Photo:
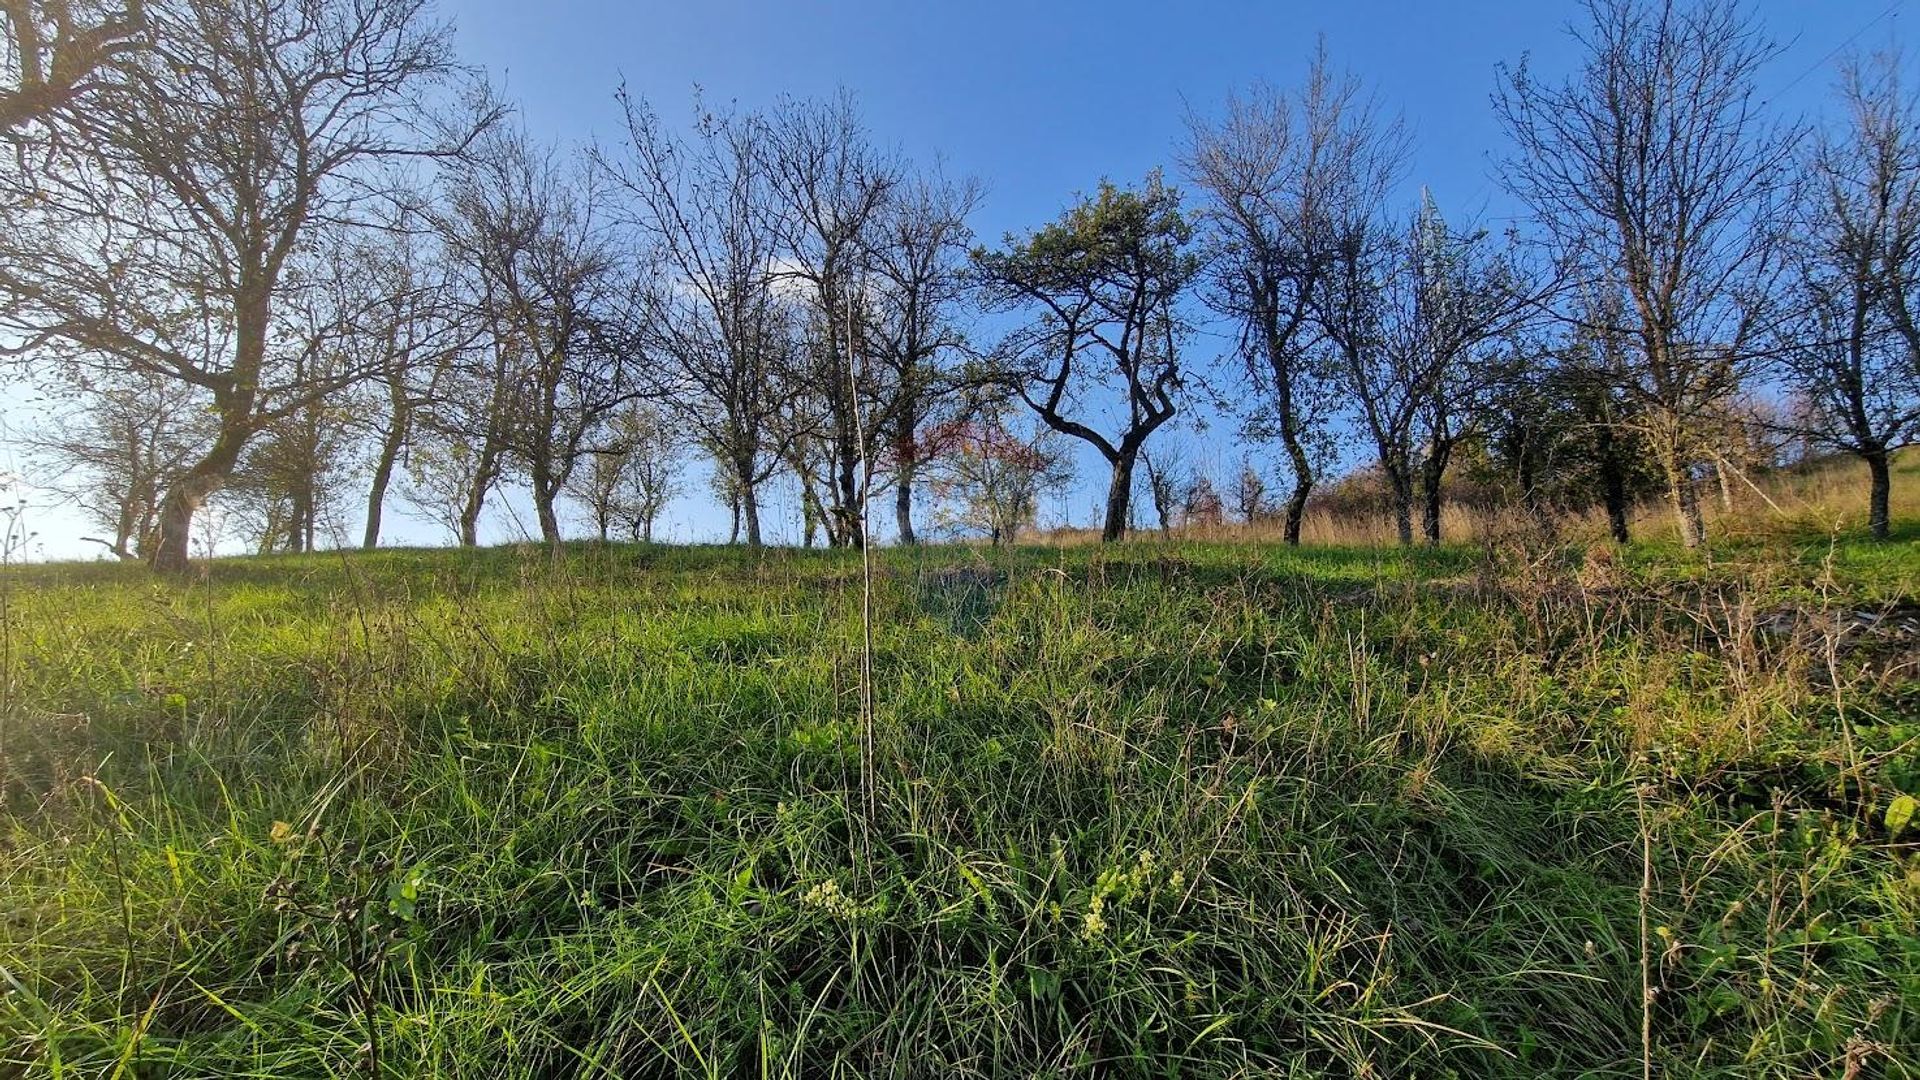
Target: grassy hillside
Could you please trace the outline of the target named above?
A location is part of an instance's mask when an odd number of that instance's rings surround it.
[[[841,555],[642,548],[433,552],[224,561],[189,586],[99,564],[35,567],[6,574],[0,798],[0,1075],[293,1076],[380,1070],[391,1076],[1515,1075],[1668,1076],[1915,1076],[1920,1066],[1920,817],[1901,827],[1920,785],[1920,553],[1910,521],[1899,542],[1877,547],[1810,529],[1722,546],[1710,564],[1656,545],[1613,554],[1514,543],[1419,552],[1184,544],[981,553],[945,548],[876,558],[871,741],[862,737],[860,562]]]

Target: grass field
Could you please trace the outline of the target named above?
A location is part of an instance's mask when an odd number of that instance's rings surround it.
[[[0,1073],[42,1076],[838,1076],[1920,1076],[1920,826],[1920,693],[1920,530],[1911,516],[1891,545],[1791,528],[1721,544],[1708,562],[1654,542],[1614,555],[1582,546],[1484,543],[1429,552],[1173,542],[987,553],[957,548],[875,553],[871,721],[862,710],[862,574],[857,555],[648,547],[426,551],[221,561],[190,585],[104,564],[25,567],[4,575],[4,700],[0,702]]]

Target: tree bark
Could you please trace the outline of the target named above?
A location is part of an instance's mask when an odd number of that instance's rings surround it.
[[[1680,538],[1684,547],[1690,550],[1700,548],[1705,543],[1705,528],[1700,505],[1697,485],[1688,464],[1677,457],[1671,457],[1666,466],[1670,497]]]
[[[1315,481],[1311,461],[1301,437],[1301,425],[1295,410],[1291,372],[1286,366],[1275,334],[1271,330],[1268,335],[1270,364],[1276,383],[1276,401],[1279,413],[1281,439],[1292,470],[1294,483],[1288,502],[1283,535],[1284,542],[1289,546],[1298,547],[1308,498]]]
[[[559,550],[561,539],[560,528],[556,511],[557,487],[546,469],[537,467],[532,472],[532,484],[537,517],[543,541],[555,552]]]
[[[1310,493],[1314,485],[1314,478],[1309,457],[1292,425],[1284,425],[1282,436],[1294,475],[1294,483],[1287,503],[1283,536],[1284,543],[1297,548],[1301,541],[1301,530]]]
[[[1404,465],[1385,468],[1389,484],[1398,542],[1402,547],[1411,547],[1414,541],[1413,511],[1414,497],[1414,485],[1410,470]]]
[[[895,516],[899,541],[902,545],[911,546],[918,544],[912,521],[913,486],[915,467],[911,461],[903,460],[898,469],[895,491]]]
[[[1863,453],[1870,475],[1869,506],[1869,522],[1871,534],[1875,540],[1887,540],[1890,534],[1890,478],[1889,455],[1883,447]]]
[[[746,533],[746,541],[750,550],[757,551],[763,546],[756,485],[743,479],[740,502]]]
[[[859,468],[864,461],[857,440],[847,439],[842,443],[837,472],[837,508],[839,520],[838,538],[847,548],[858,549],[865,545],[864,524],[864,493],[859,482]]]
[[[919,404],[916,394],[910,391],[903,395],[896,420],[895,447],[897,470],[895,489],[895,518],[899,544],[910,546],[918,543],[912,522],[913,501],[913,487],[917,472],[918,450],[915,434],[919,423]]]
[[[467,547],[477,546],[477,528],[479,519],[483,511],[487,492],[497,476],[499,468],[499,448],[490,442],[482,450],[482,455],[460,516],[461,545]]]
[[[222,428],[212,447],[171,486],[162,500],[157,521],[158,536],[151,559],[153,569],[167,573],[185,573],[190,567],[190,537],[193,518],[209,498],[226,480],[237,463],[250,431],[227,425]]]
[[[1107,497],[1102,542],[1113,542],[1121,540],[1125,535],[1133,482],[1133,471],[1138,451],[1123,450],[1113,461],[1109,491]]]
[[[1599,447],[1598,452],[1603,499],[1609,523],[1610,536],[1617,543],[1624,544],[1630,541],[1627,492],[1625,472],[1619,457],[1615,431],[1611,424],[1603,422],[1598,426]]]
[[[1424,540],[1428,546],[1438,546],[1441,541],[1442,488],[1449,452],[1436,449],[1428,454],[1422,463],[1422,524]]]
[[[402,414],[396,412],[387,432],[381,441],[368,493],[365,528],[363,532],[362,547],[369,550],[376,548],[379,542],[385,498],[401,450],[405,443],[408,426]]]

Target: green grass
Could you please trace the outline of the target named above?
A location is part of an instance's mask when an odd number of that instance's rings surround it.
[[[1920,820],[1895,836],[1886,817],[1900,794],[1920,794],[1920,643],[1887,634],[1840,640],[1818,614],[1920,597],[1920,549],[1805,533],[1728,545],[1709,563],[1651,544],[1612,561],[1545,549],[1390,552],[1161,544],[989,554],[947,548],[876,556],[872,811],[863,796],[859,560],[842,555],[630,547],[570,549],[558,567],[533,550],[409,551],[222,561],[191,585],[107,565],[56,565],[8,572],[0,777],[0,1076],[306,1076],[382,1070],[388,1076],[1641,1076],[1644,1014],[1657,1076],[1920,1076]],[[1767,630],[1778,610],[1803,613],[1793,637]]]

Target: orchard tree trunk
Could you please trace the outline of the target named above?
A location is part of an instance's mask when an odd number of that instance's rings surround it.
[[[385,499],[401,450],[405,443],[408,425],[402,414],[396,413],[387,432],[381,441],[369,489],[366,511],[366,520],[361,547],[371,550],[378,547]]]
[[[1422,464],[1422,526],[1424,540],[1429,547],[1439,546],[1441,540],[1443,497],[1443,481],[1449,455],[1446,451],[1435,451],[1428,454]]]
[[[912,519],[913,487],[915,467],[910,460],[902,460],[896,477],[895,506],[896,525],[900,544],[908,546],[917,545]]]
[[[895,518],[899,544],[910,546],[918,543],[912,520],[914,484],[916,478],[918,449],[915,435],[919,422],[920,405],[916,393],[904,393],[895,422],[895,455],[897,462],[895,493]]]
[[[1670,499],[1681,541],[1685,548],[1691,550],[1700,548],[1705,543],[1705,529],[1696,481],[1688,464],[1677,456],[1670,456],[1666,469]]]
[[[538,522],[543,542],[556,553],[560,550],[561,534],[556,510],[557,486],[546,469],[536,468],[533,472],[533,492]]]
[[[756,485],[743,480],[740,495],[741,516],[745,527],[747,547],[751,550],[758,551],[763,545]]]
[[[1599,447],[1598,454],[1603,499],[1608,519],[1610,535],[1616,543],[1623,544],[1630,542],[1629,513],[1625,471],[1619,455],[1615,430],[1612,425],[1602,422],[1598,428]]]
[[[1887,540],[1890,534],[1890,480],[1889,453],[1883,448],[1876,448],[1863,454],[1870,472],[1869,521],[1871,534],[1875,540]]]
[[[1102,542],[1115,542],[1124,538],[1129,515],[1129,509],[1133,483],[1133,472],[1138,453],[1137,447],[1130,450],[1124,448],[1113,461],[1109,491],[1107,495]]]
[[[1294,482],[1287,504],[1283,536],[1284,541],[1288,546],[1299,547],[1301,531],[1309,496],[1314,484],[1311,462],[1293,424],[1283,425],[1283,439],[1294,477]]]
[[[1413,508],[1414,502],[1414,484],[1410,469],[1404,464],[1386,467],[1398,543],[1405,548],[1414,544]]]
[[[172,484],[161,502],[157,518],[157,537],[150,563],[156,571],[176,574],[185,573],[190,567],[190,543],[193,518],[205,504],[206,500],[224,484],[238,461],[250,431],[230,426],[222,430],[207,453]]]
[[[288,550],[294,553],[304,553],[312,550],[314,534],[315,500],[309,475],[295,481],[289,494]]]
[[[837,531],[839,542],[851,549],[859,549],[865,546],[864,523],[864,493],[859,482],[859,468],[864,461],[856,455],[858,443],[847,439],[842,446],[836,480],[837,484],[839,526]]]

